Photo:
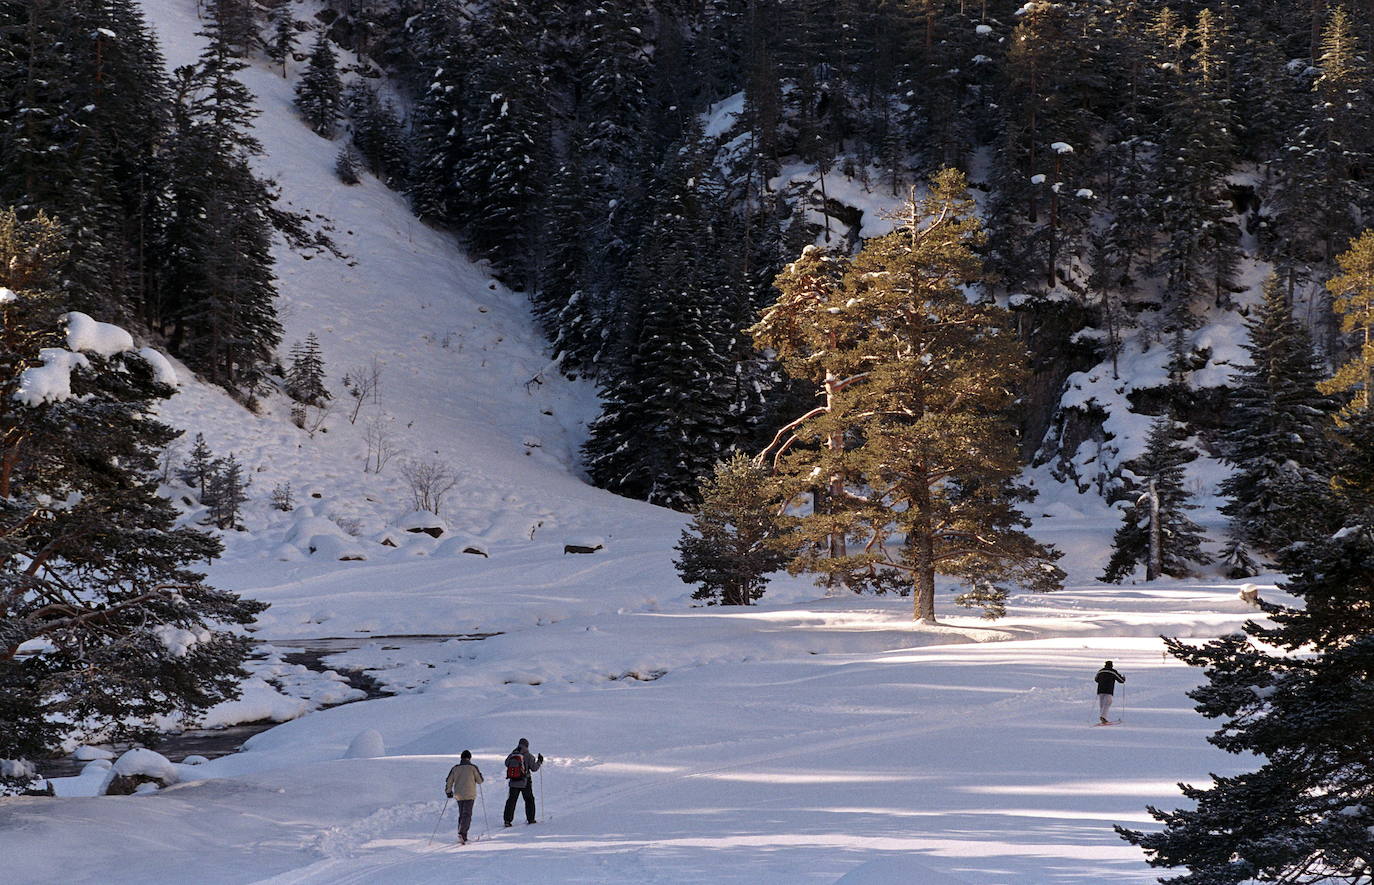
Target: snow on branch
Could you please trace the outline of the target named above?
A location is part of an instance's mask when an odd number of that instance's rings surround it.
[[[28,407],[71,399],[71,373],[78,368],[91,368],[86,352],[107,358],[130,352],[148,363],[157,382],[174,387],[180,386],[177,374],[170,361],[158,351],[150,347],[135,348],[132,336],[120,326],[98,321],[83,313],[72,311],[65,315],[67,348],[42,348],[39,353],[41,364],[21,371],[14,399]],[[0,294],[10,293],[9,289],[3,289]]]

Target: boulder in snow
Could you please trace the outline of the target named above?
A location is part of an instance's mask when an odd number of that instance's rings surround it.
[[[361,546],[346,536],[326,535],[317,535],[308,539],[306,547],[307,551],[314,556],[342,561],[364,561],[368,558]]]
[[[565,539],[565,544],[563,550],[563,554],[590,554],[603,549],[605,543],[604,538],[597,536],[578,536]]]
[[[447,556],[467,554],[488,558],[490,555],[488,546],[481,540],[465,536],[458,536],[444,540],[436,549],[433,555]]]
[[[111,769],[112,776],[105,790],[105,795],[128,795],[145,790],[139,790],[144,785],[153,784],[155,789],[177,783],[180,779],[176,765],[157,752],[144,748],[135,748],[126,752],[117,759]],[[83,769],[82,777],[87,774]]]
[[[398,521],[396,527],[402,531],[412,533],[423,533],[437,539],[449,533],[449,527],[445,521],[435,514],[428,511],[418,510],[407,515]]]

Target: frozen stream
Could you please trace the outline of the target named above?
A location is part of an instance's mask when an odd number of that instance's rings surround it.
[[[480,641],[498,633],[471,634],[430,634],[261,640],[257,642],[260,657],[269,650],[279,650],[285,663],[304,666],[316,672],[333,670],[343,677],[349,685],[364,692],[366,696],[345,704],[391,696],[391,692],[385,690],[363,670],[331,666],[325,660],[331,656],[378,643],[384,651],[434,645],[450,641]],[[164,735],[153,749],[175,761],[194,755],[212,759],[238,752],[248,739],[283,723],[263,720],[221,728],[188,730],[180,733]],[[85,763],[65,756],[39,762],[40,773],[46,777],[67,777],[79,774]],[[130,747],[123,743],[103,746],[117,753]]]

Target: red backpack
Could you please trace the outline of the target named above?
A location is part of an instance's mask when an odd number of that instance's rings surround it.
[[[506,776],[508,780],[523,779],[526,775],[526,763],[523,755],[517,751],[508,756],[505,761],[506,769]]]

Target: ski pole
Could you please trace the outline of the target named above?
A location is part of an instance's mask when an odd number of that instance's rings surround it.
[[[444,815],[446,811],[447,805],[450,799],[446,798],[445,802],[442,808],[439,817],[436,821],[436,825],[432,833],[427,847],[432,845],[438,829],[442,821]]]
[[[489,838],[490,828],[489,819],[483,786],[479,782],[479,793],[482,802],[484,821],[484,827],[483,838]]]
[[[1127,691],[1124,682],[1122,685],[1122,711],[1119,720],[1124,722],[1125,713],[1127,709]]]

